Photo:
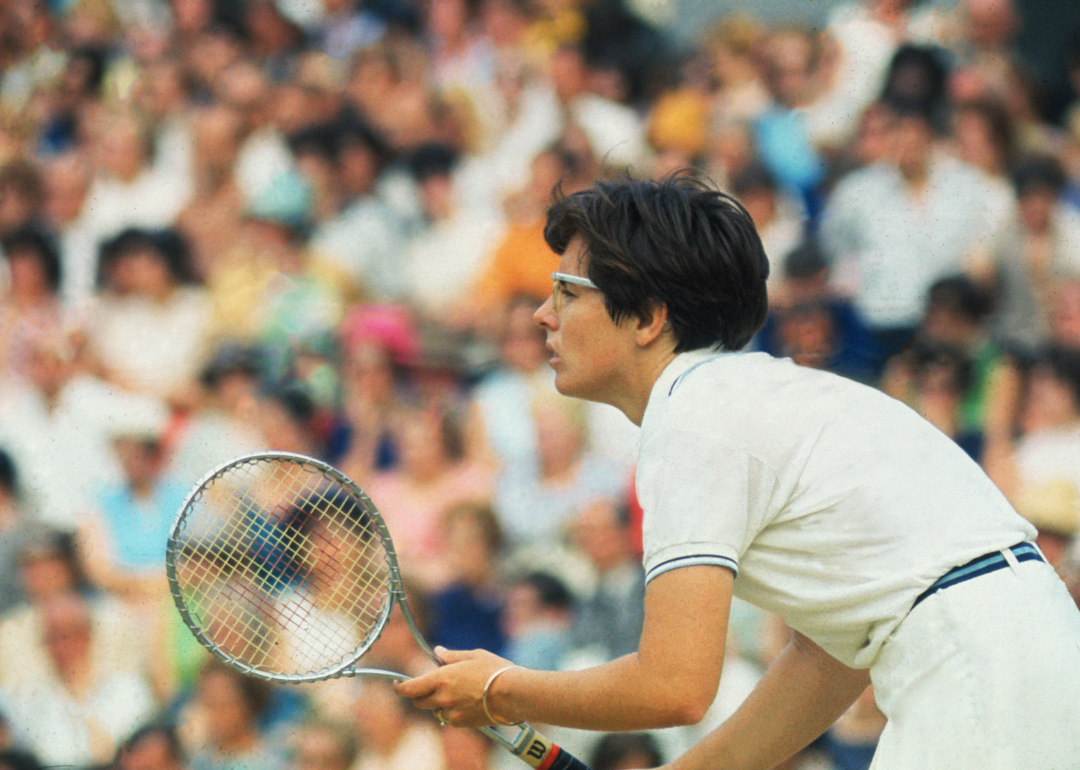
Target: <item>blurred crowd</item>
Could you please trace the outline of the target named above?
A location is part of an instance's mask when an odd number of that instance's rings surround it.
[[[1024,20],[1011,0],[837,2],[820,30],[726,15],[688,44],[667,32],[655,3],[627,0],[5,0],[0,8],[0,769],[56,765],[144,770],[490,770],[519,764],[475,731],[441,727],[378,681],[343,679],[317,685],[275,685],[239,675],[210,657],[180,622],[163,573],[167,532],[190,487],[216,464],[258,449],[304,453],[331,462],[362,486],[385,516],[399,553],[411,605],[428,640],[452,648],[487,648],[530,668],[579,668],[634,651],[643,616],[639,516],[632,490],[637,430],[614,409],[565,399],[554,390],[542,333],[532,321],[558,261],[542,237],[549,200],[607,177],[660,177],[693,169],[736,197],[754,218],[771,263],[769,321],[750,347],[875,385],[911,405],[965,449],[1040,532],[1039,543],[1080,601],[1080,28],[1066,64],[1077,102],[1055,112],[1014,44]],[[550,734],[599,770],[658,767],[732,712],[786,640],[782,622],[737,602],[719,697],[701,726],[608,737],[554,729]],[[883,721],[869,690],[820,741],[788,763],[789,770],[866,768]],[[429,664],[396,613],[366,663],[411,675]]]

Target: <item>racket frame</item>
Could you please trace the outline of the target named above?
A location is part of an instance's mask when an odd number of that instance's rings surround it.
[[[426,655],[437,665],[444,665],[423,636],[406,601],[395,549],[388,527],[375,505],[357,484],[331,465],[317,459],[297,453],[267,451],[250,453],[237,457],[214,468],[203,476],[185,498],[170,529],[166,551],[166,572],[171,594],[184,622],[201,644],[223,663],[243,674],[272,682],[291,684],[307,683],[342,677],[371,676],[398,681],[408,680],[409,676],[391,671],[353,666],[379,638],[395,605],[399,608],[413,637]],[[264,461],[289,462],[314,469],[341,485],[360,502],[385,550],[388,569],[389,597],[374,628],[359,648],[336,665],[308,674],[281,674],[261,669],[243,662],[221,649],[194,619],[178,583],[177,562],[181,546],[179,537],[189,510],[206,492],[212,481],[235,467]],[[558,747],[531,726],[523,723],[517,727],[517,734],[510,738],[493,727],[486,726],[475,728],[534,768],[546,759],[545,765],[560,754]],[[580,762],[564,752],[560,759],[579,763],[565,767],[585,767]]]
[[[223,662],[244,674],[268,681],[290,684],[306,683],[356,675],[373,675],[400,680],[408,677],[383,670],[352,667],[381,636],[395,604],[399,607],[412,635],[427,656],[437,663],[441,663],[422,635],[405,599],[396,553],[388,528],[373,502],[353,481],[329,464],[301,454],[271,451],[245,454],[218,466],[204,475],[185,498],[170,529],[166,553],[166,573],[173,600],[184,622],[202,645]],[[211,639],[191,614],[179,585],[176,572],[180,546],[179,537],[189,509],[204,495],[215,478],[221,477],[234,468],[263,461],[290,462],[302,467],[310,467],[344,487],[360,504],[371,523],[371,528],[380,539],[385,550],[389,584],[388,599],[364,644],[333,666],[312,673],[298,674],[281,674],[249,665],[224,651]]]

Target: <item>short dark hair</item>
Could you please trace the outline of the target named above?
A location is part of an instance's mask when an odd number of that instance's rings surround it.
[[[555,253],[563,254],[575,236],[584,239],[588,255],[588,276],[604,293],[607,312],[617,324],[629,316],[649,318],[652,304],[664,305],[677,338],[676,352],[719,346],[731,351],[742,348],[764,323],[767,311],[766,281],[770,267],[758,234],[748,213],[737,200],[692,176],[678,174],[661,180],[597,182],[594,187],[565,196],[558,195],[548,214],[544,237]]]
[[[414,150],[409,158],[408,163],[411,174],[417,183],[421,183],[433,177],[451,175],[459,160],[459,155],[456,149],[449,144],[438,142],[430,142],[421,145]]]
[[[775,176],[764,163],[754,161],[748,164],[734,176],[731,182],[731,191],[738,199],[754,193],[763,191],[775,194],[778,190],[778,184]]]
[[[358,146],[365,147],[375,156],[380,167],[386,164],[392,159],[393,153],[392,149],[380,132],[373,127],[366,119],[351,109],[346,108],[337,118],[338,143],[339,149]]]
[[[167,267],[174,280],[179,284],[198,283],[192,266],[189,246],[185,237],[178,231],[172,228],[148,229],[131,227],[123,230],[100,245],[99,251],[98,283],[101,287],[107,285],[107,275],[113,264],[122,258],[139,252],[148,251],[157,255]]]
[[[963,274],[944,276],[930,286],[928,293],[927,308],[938,308],[963,317],[973,322],[983,322],[994,310],[993,296],[991,292]]]
[[[261,390],[261,396],[269,402],[279,406],[288,416],[291,420],[300,425],[308,426],[316,414],[317,406],[314,399],[307,386],[302,380],[288,379],[283,381],[267,383]]]
[[[258,346],[245,344],[237,341],[230,340],[222,343],[214,352],[200,375],[200,382],[207,388],[215,388],[225,376],[232,374],[242,374],[258,380],[261,376],[266,365],[264,350]]]
[[[1058,345],[1051,345],[1043,350],[1036,361],[1036,366],[1044,368],[1051,372],[1053,377],[1069,387],[1078,407],[1080,407],[1080,350]]]
[[[829,269],[829,263],[818,242],[815,238],[807,238],[785,255],[782,263],[784,276],[791,279],[804,279],[814,277]]]
[[[1055,156],[1046,154],[1030,154],[1020,159],[1013,170],[1012,175],[1013,186],[1018,196],[1022,196],[1034,190],[1047,190],[1059,195],[1067,182],[1067,177],[1061,163]]]
[[[573,609],[574,603],[573,595],[562,580],[548,572],[538,570],[526,573],[519,579],[519,583],[530,587],[536,592],[538,600],[543,607],[568,611]]]
[[[337,124],[331,123],[320,123],[303,127],[287,137],[287,143],[294,156],[313,155],[329,163],[336,163],[339,156],[342,136]]]
[[[0,248],[8,260],[16,252],[29,252],[38,260],[45,274],[48,287],[54,293],[59,290],[63,273],[60,253],[53,238],[37,225],[29,224],[18,228],[5,235],[0,241]]]
[[[940,134],[946,130],[949,68],[944,50],[938,46],[907,44],[898,48],[889,63],[880,99],[897,114],[921,117]]]
[[[939,135],[944,134],[946,130],[945,118],[941,115],[939,106],[932,102],[903,94],[897,94],[884,97],[879,102],[893,118],[914,118],[922,122],[932,132]]]
[[[86,45],[77,48],[69,53],[69,68],[72,63],[79,62],[85,63],[87,70],[84,86],[85,95],[96,97],[100,95],[108,61],[108,53],[104,46]]]

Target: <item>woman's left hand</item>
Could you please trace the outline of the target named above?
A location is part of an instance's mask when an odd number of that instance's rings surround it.
[[[484,688],[490,676],[499,669],[508,666],[511,662],[485,650],[453,651],[437,646],[435,652],[445,665],[416,678],[394,684],[398,695],[411,699],[418,708],[433,710],[440,721],[463,727],[476,727],[494,724],[484,710],[483,700]],[[511,721],[507,716],[496,712],[490,699],[488,705],[495,717],[506,722]]]

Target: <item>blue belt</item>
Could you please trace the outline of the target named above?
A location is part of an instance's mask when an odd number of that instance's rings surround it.
[[[949,571],[930,586],[918,596],[912,605],[912,609],[929,596],[939,591],[979,576],[999,570],[1008,566],[1009,562],[1001,551],[994,551],[974,559]],[[1017,562],[1030,561],[1045,561],[1039,549],[1032,542],[1023,542],[1008,549],[1015,557]]]

